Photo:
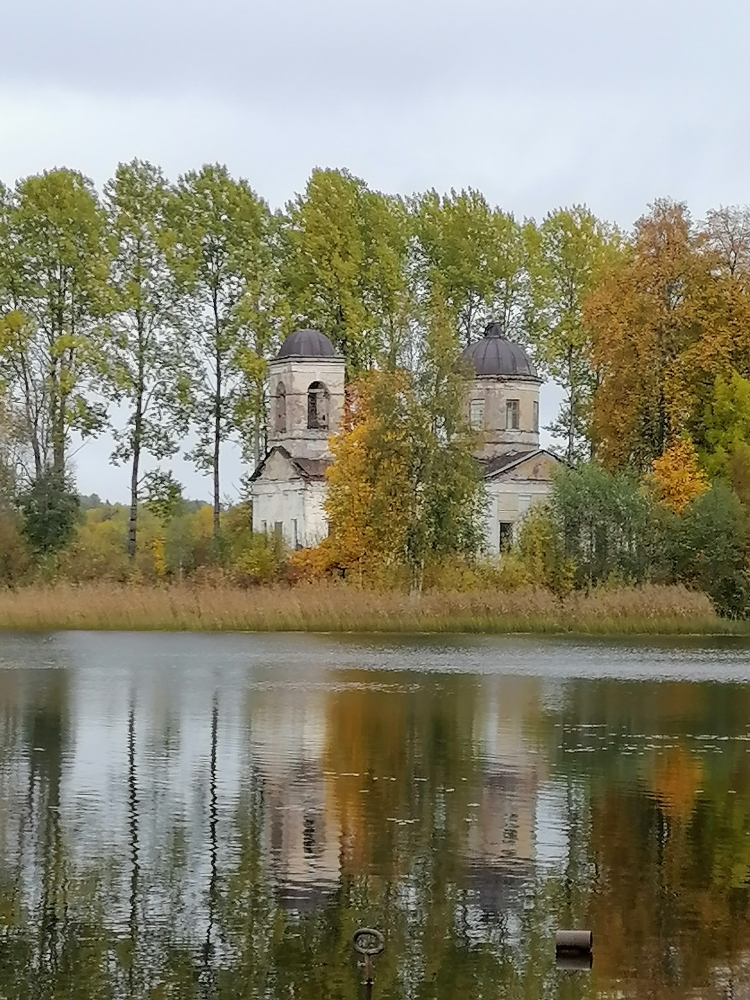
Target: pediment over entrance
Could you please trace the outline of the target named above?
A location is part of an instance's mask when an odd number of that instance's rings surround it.
[[[297,480],[305,482],[325,480],[325,471],[331,460],[321,459],[293,458],[283,446],[275,446],[267,455],[257,468],[250,479],[255,482],[262,481],[272,481],[287,482]]]
[[[484,477],[486,481],[508,481],[551,482],[556,471],[564,465],[563,461],[551,452],[544,449],[539,449],[531,452],[499,455],[485,464],[484,471]]]

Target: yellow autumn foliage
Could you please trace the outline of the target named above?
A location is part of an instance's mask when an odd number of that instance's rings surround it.
[[[697,452],[692,441],[686,437],[673,441],[660,457],[652,463],[651,481],[660,502],[676,513],[680,514],[691,501],[709,489],[709,478],[700,465]]]

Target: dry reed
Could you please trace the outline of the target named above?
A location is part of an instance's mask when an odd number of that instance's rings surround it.
[[[510,592],[427,593],[416,598],[398,592],[370,592],[339,584],[244,589],[226,586],[198,587],[185,583],[159,587],[111,585],[102,582],[76,586],[33,587],[0,591],[0,629],[33,630],[201,630],[359,632],[528,632],[600,634],[713,634],[738,631],[742,626],[719,619],[706,595],[678,587],[649,586],[573,594],[561,600],[544,590],[527,589]]]

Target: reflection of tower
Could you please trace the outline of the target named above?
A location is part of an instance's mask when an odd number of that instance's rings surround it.
[[[263,785],[263,839],[266,851],[266,861],[279,887],[279,898],[285,904],[300,910],[307,910],[321,904],[336,887],[339,879],[341,832],[337,816],[326,809],[328,779],[321,768],[325,741],[325,700],[304,690],[292,693],[286,689],[280,696],[277,692],[255,695],[253,702],[253,755]]]

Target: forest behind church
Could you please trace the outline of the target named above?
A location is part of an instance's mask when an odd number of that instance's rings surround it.
[[[750,209],[720,207],[695,221],[685,205],[660,199],[626,232],[578,206],[553,210],[543,220],[519,219],[472,190],[399,196],[382,194],[346,171],[314,170],[303,193],[276,212],[246,183],[213,164],[170,181],[151,163],[122,164],[101,191],[75,170],[57,169],[0,188],[0,582],[4,585],[203,583],[230,587],[264,584],[346,583],[379,589],[548,594],[558,602],[600,588],[681,587],[688,605],[703,592],[722,615],[745,617],[750,596]],[[265,451],[266,365],[286,335],[302,325],[322,330],[346,358],[349,399],[344,430],[332,443],[336,460],[329,479],[330,538],[317,550],[286,554],[273,539],[252,535],[247,503],[227,504],[221,463],[229,442],[239,442],[250,472]],[[482,483],[472,452],[477,437],[466,421],[460,351],[492,320],[528,349],[541,375],[562,387],[563,404],[550,430],[565,464],[548,504],[528,517],[513,549],[492,563],[482,555]],[[113,439],[112,461],[129,469],[130,504],[106,504],[78,496],[74,475],[76,442],[105,433]],[[190,459],[212,482],[212,503],[190,504],[169,465],[188,440]]]

